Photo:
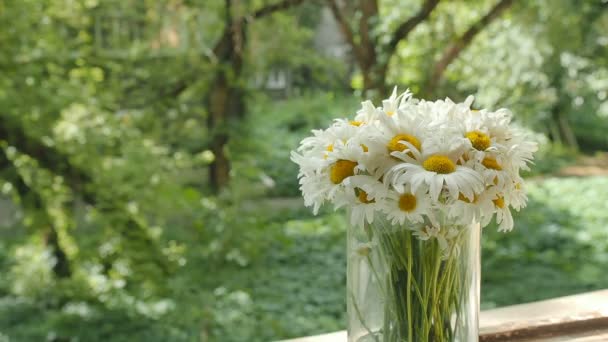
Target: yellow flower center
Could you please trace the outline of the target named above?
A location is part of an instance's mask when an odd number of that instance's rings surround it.
[[[400,141],[405,141],[409,143],[415,147],[421,152],[421,144],[419,140],[415,137],[411,135],[407,134],[398,134],[390,140],[387,146],[389,153],[392,152],[397,151],[401,152],[408,148],[406,144],[400,143]],[[407,154],[413,157],[411,153]]]
[[[426,159],[423,163],[423,167],[425,170],[435,172],[439,174],[448,174],[453,172],[456,170],[456,166],[453,161],[446,156],[440,155],[435,155]]]
[[[361,121],[350,121],[349,124],[353,126],[357,126],[357,127],[362,125],[364,123]]]
[[[407,212],[411,212],[416,209],[417,202],[416,197],[412,194],[404,194],[399,197],[399,201],[398,205],[400,209],[401,210]]]
[[[390,111],[390,110],[385,113],[389,116],[393,116],[395,112],[394,111]]]
[[[375,201],[374,199],[370,199],[368,198],[368,194],[364,191],[358,188],[355,190],[359,193],[358,194],[357,196],[360,202],[365,204],[374,203]]]
[[[487,168],[497,170],[499,171],[503,169],[502,168],[498,163],[495,158],[491,157],[485,157],[482,161],[482,165],[483,165]]]
[[[364,152],[368,152],[369,150],[369,149],[365,144],[361,144],[361,146]]]
[[[484,151],[491,146],[491,141],[489,136],[482,132],[478,131],[472,131],[465,134],[466,138],[468,138],[471,142],[473,147],[478,150],[483,151]]]
[[[505,204],[504,202],[504,198],[502,197],[497,197],[496,199],[492,200],[496,207],[503,209]]]
[[[331,166],[330,171],[330,178],[331,182],[335,184],[339,184],[345,179],[349,177],[354,175],[354,169],[358,164],[355,162],[348,160],[339,160]]]

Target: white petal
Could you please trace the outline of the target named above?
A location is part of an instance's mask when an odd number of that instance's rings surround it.
[[[437,201],[440,193],[441,192],[444,180],[442,175],[437,175],[431,178],[431,179],[429,191],[430,196],[433,201]]]

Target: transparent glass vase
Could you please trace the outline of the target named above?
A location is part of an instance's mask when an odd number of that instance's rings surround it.
[[[423,225],[406,224],[394,225],[381,218],[376,218],[373,224],[362,227],[351,226],[348,230],[347,292],[348,342],[440,342],[447,341],[469,342],[478,340],[478,325],[480,274],[480,226],[476,221],[464,226],[444,225],[438,229]]]

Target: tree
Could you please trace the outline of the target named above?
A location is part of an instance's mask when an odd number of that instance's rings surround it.
[[[459,37],[450,44],[445,50],[437,62],[436,62],[423,93],[430,94],[433,92],[439,83],[446,69],[461,53],[473,40],[478,34],[494,20],[499,17],[502,12],[512,5],[513,0],[500,0],[481,18]]]
[[[602,103],[608,89],[605,85],[606,73],[606,44],[599,44],[601,34],[608,26],[608,6],[600,2],[581,2],[573,0],[522,2],[510,11],[511,15],[478,35],[477,41],[459,56],[444,72],[442,91],[449,90],[454,95],[476,93],[476,104],[483,107],[496,107],[506,105],[513,110],[518,120],[537,131],[545,133],[552,141],[576,149],[579,144],[584,148],[594,149],[600,146],[607,146],[608,141],[605,137],[606,124],[604,118],[606,111]]]
[[[593,141],[587,137],[595,133],[596,129],[605,130],[591,124],[588,132],[579,132],[579,138],[573,128],[571,123],[581,117],[592,117],[598,114],[593,112],[593,106],[579,109],[576,99],[580,100],[585,98],[592,103],[596,102],[598,90],[579,81],[580,76],[575,80],[570,76],[575,69],[575,75],[607,70],[602,65],[602,56],[606,56],[600,45],[595,43],[598,38],[597,24],[608,15],[608,2],[593,2],[582,4],[578,2],[566,1],[553,10],[558,13],[549,17],[553,20],[558,16],[562,17],[563,22],[575,22],[574,27],[567,27],[563,25],[557,25],[553,22],[545,28],[547,40],[553,44],[563,44],[563,51],[556,51],[548,57],[544,68],[550,81],[550,86],[557,91],[557,98],[550,110],[549,135],[553,141],[560,143],[574,150],[579,150],[579,139]],[[567,44],[562,42],[566,39],[563,37],[569,37]],[[573,86],[574,81],[579,84]]]
[[[228,184],[230,176],[230,162],[225,150],[229,140],[229,122],[242,118],[246,111],[242,75],[247,39],[248,26],[255,20],[261,19],[274,13],[300,4],[305,0],[285,0],[269,5],[264,6],[246,15],[234,15],[237,0],[225,0],[225,17],[224,28],[220,38],[213,49],[214,57],[217,62],[216,71],[213,77],[206,100],[206,104],[208,111],[208,126],[211,136],[210,148],[214,155],[214,160],[210,165],[209,182],[216,193]]]
[[[439,4],[440,0],[425,0],[417,12],[406,20],[401,22],[394,31],[386,36],[379,34],[382,30],[378,0],[359,0],[355,2],[352,9],[340,5],[339,0],[327,0],[346,40],[350,46],[363,78],[363,93],[369,97],[381,97],[387,94],[387,76],[391,59],[395,54],[400,43],[407,40],[411,32],[419,25],[428,20]],[[444,70],[472,41],[475,36],[512,4],[513,0],[500,0],[489,12],[475,23],[461,36],[456,38],[438,61],[427,87],[427,91],[432,91],[440,80]],[[349,10],[356,12],[359,17],[358,25],[354,25],[346,18]]]

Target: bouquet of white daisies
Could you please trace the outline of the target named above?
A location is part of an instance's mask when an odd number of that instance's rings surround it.
[[[527,204],[520,170],[527,170],[536,149],[536,143],[527,140],[523,131],[510,125],[512,115],[506,108],[495,111],[471,109],[472,96],[463,103],[454,103],[448,99],[433,102],[414,99],[408,91],[398,96],[395,90],[390,98],[383,101],[383,107],[377,108],[369,101],[364,102],[353,120],[338,119],[326,130],[313,130],[313,136],[304,139],[296,152],[292,152],[292,160],[300,166],[299,179],[306,206],[313,206],[315,214],[323,203],[330,202],[337,208],[350,207],[352,225],[371,224],[378,215],[385,215],[393,223],[426,223],[430,226],[439,226],[439,218],[447,218],[453,223],[467,224],[478,220],[485,227],[495,214],[501,230],[509,231],[514,227],[510,208],[518,210]]]
[[[456,333],[451,317],[462,303],[457,292],[465,288],[470,277],[457,260],[466,239],[462,232],[475,223],[485,226],[495,217],[501,231],[510,231],[513,227],[511,209],[520,210],[527,202],[520,170],[527,170],[537,147],[535,143],[527,140],[523,130],[511,125],[512,114],[504,108],[496,111],[471,109],[472,96],[463,103],[455,103],[448,99],[436,101],[416,100],[408,91],[398,96],[395,90],[390,98],[383,101],[380,108],[366,100],[353,119],[336,119],[328,129],[312,131],[313,136],[305,138],[290,157],[300,168],[298,176],[306,206],[311,206],[316,214],[324,202],[331,202],[335,208],[348,208],[353,230],[361,230],[353,249],[365,252],[359,254],[369,259],[369,266],[382,290],[385,306],[383,327],[376,331],[363,322],[361,308],[357,306],[357,295],[349,299],[349,309],[360,311],[356,316],[368,336],[381,336],[385,341],[452,340]],[[430,275],[437,282],[450,282],[450,289],[426,293]],[[382,257],[382,267],[373,263],[369,253],[375,249]],[[445,312],[435,312],[429,308],[435,305],[446,305]],[[400,272],[405,272],[397,285],[395,276]],[[399,305],[407,306],[409,310],[400,310]],[[349,289],[356,285],[349,282]]]

